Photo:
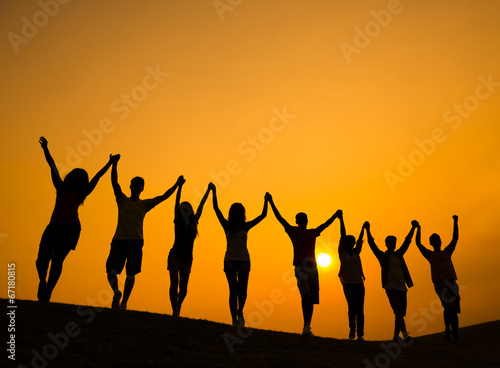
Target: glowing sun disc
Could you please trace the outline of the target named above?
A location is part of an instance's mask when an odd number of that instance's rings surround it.
[[[332,260],[331,256],[325,253],[321,253],[317,255],[317,263],[322,267],[327,267],[331,264]]]

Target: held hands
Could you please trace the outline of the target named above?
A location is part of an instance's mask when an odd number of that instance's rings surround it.
[[[180,175],[177,180],[176,185],[178,186],[182,186],[185,182],[186,181],[183,176],[184,175]]]
[[[216,189],[215,185],[211,182],[210,182],[208,186],[208,189],[213,191],[215,194]]]
[[[418,221],[414,220],[413,219],[411,223],[412,227],[416,228],[420,228],[420,225]]]
[[[455,222],[459,221],[458,220],[458,216],[457,215],[453,215],[452,217]]]
[[[343,218],[343,211],[339,209],[339,210],[336,211],[335,216],[340,219]]]
[[[111,153],[109,157],[109,162],[112,164],[116,164],[119,160],[121,156],[119,155],[121,154],[112,155]]]
[[[368,230],[370,229],[370,223],[367,221],[365,221],[363,225],[363,229],[364,228]]]
[[[268,192],[266,192],[265,195],[265,200],[269,202],[272,201],[272,195]]]

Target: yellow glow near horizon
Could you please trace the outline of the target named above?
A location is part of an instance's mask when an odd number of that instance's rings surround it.
[[[318,265],[325,268],[329,266],[332,262],[332,257],[326,253],[319,253],[317,256],[317,261]]]

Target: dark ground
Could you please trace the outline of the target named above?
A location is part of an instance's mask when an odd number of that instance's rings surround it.
[[[0,367],[117,367],[124,368],[131,367],[316,367],[430,367],[449,368],[472,367],[500,367],[500,320],[461,329],[461,341],[457,343],[446,342],[437,334],[419,337],[408,347],[386,341],[368,341],[362,342],[316,337],[306,337],[296,334],[262,330],[239,330],[225,324],[136,311],[114,311],[87,306],[16,300],[15,339],[15,361],[8,359],[9,352],[4,349],[0,361]],[[7,312],[7,300],[0,299],[2,304]],[[8,320],[4,328],[5,332],[10,324]],[[11,338],[6,332],[6,343]]]

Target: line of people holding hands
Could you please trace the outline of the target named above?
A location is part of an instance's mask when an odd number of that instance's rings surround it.
[[[369,222],[364,222],[358,240],[352,235],[347,235],[342,210],[337,210],[326,222],[315,228],[308,228],[308,217],[302,211],[295,216],[295,225],[291,225],[282,217],[269,193],[265,193],[262,213],[252,220],[247,221],[244,206],[240,203],[232,203],[226,219],[218,205],[216,185],[210,183],[195,212],[191,204],[180,199],[185,180],[182,175],[163,195],[148,199],[140,199],[145,183],[142,177],[134,177],[130,183],[130,196],[124,195],[118,182],[117,166],[121,155],[111,155],[102,169],[91,180],[84,169],[74,169],[62,180],[48,148],[48,140],[41,136],[39,140],[51,172],[52,181],[56,189],[56,202],[49,224],[42,235],[36,265],[40,281],[37,294],[39,301],[50,301],[52,292],[61,274],[64,259],[77,245],[81,228],[77,210],[102,177],[111,166],[111,181],[118,208],[118,222],[106,263],[107,278],[114,294],[112,309],[127,309],[127,304],[135,283],[135,276],[141,272],[144,239],[143,234],[143,223],[145,214],[176,192],[174,219],[175,240],[168,256],[168,269],[170,277],[169,295],[173,316],[179,316],[182,304],[186,296],[193,258],[193,246],[198,233],[197,228],[206,200],[212,191],[213,208],[226,236],[226,251],[224,259],[224,270],[229,288],[229,306],[232,323],[234,327],[245,326],[244,311],[251,263],[247,246],[248,232],[266,217],[269,206],[291,240],[293,247],[293,264],[301,299],[304,324],[301,334],[311,336],[311,322],[315,303],[319,305],[319,281],[315,252],[316,238],[338,218],[341,232],[338,250],[340,262],[339,276],[348,306],[349,339],[364,340],[364,275],[360,256],[365,232],[370,247],[380,264],[382,284],[395,317],[393,341],[411,342],[404,320],[407,307],[407,291],[413,284],[404,256],[416,232],[415,240],[419,250],[430,263],[432,281],[443,306],[445,329],[443,337],[449,341],[458,339],[458,314],[460,310],[460,299],[456,275],[451,258],[458,240],[458,217],[454,216],[453,238],[447,247],[441,250],[441,238],[433,233],[429,240],[433,250],[428,249],[422,245],[420,224],[415,220],[411,222],[411,228],[402,245],[396,251],[396,237],[390,235],[385,238],[386,251],[380,250],[371,234]],[[126,275],[123,292],[118,288],[118,276],[125,267]]]

